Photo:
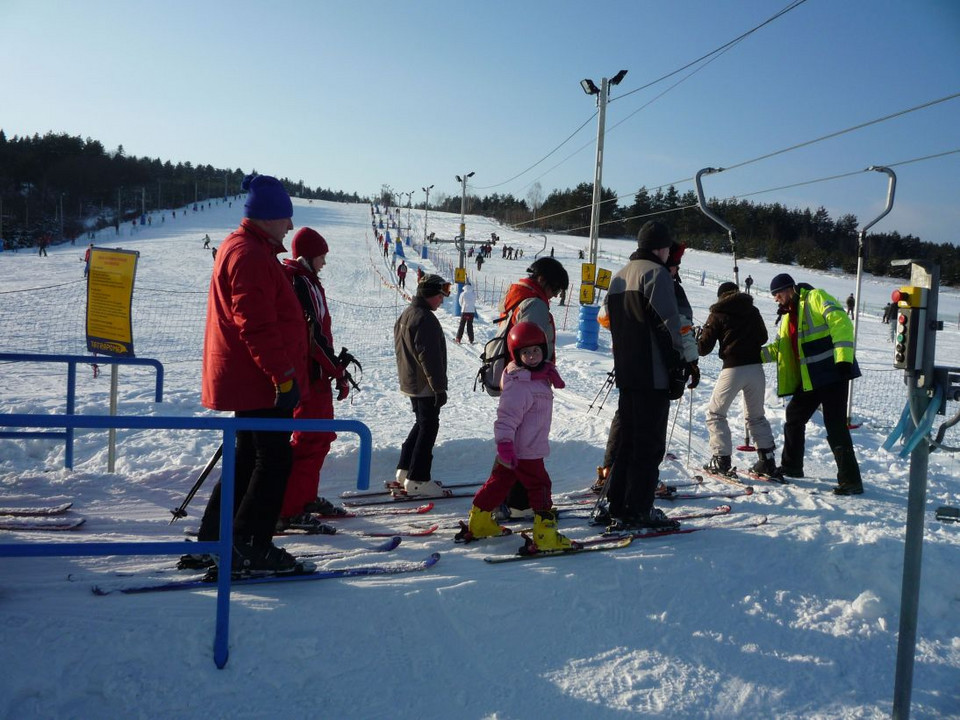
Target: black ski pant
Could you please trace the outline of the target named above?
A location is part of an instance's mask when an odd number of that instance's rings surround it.
[[[240,538],[254,538],[258,543],[272,540],[282,506],[288,477],[292,466],[292,451],[289,431],[240,430],[236,434],[236,452],[234,494],[234,536]],[[199,533],[199,540],[218,540],[221,500],[221,483],[217,482],[203,515]],[[268,409],[235,412],[236,418],[267,418],[292,419],[292,410]]]
[[[838,472],[838,484],[857,486],[862,484],[860,469],[855,455],[846,415],[849,386],[848,381],[840,381],[807,391],[799,391],[793,395],[786,408],[785,414],[783,450],[780,464],[785,468],[796,471],[802,470],[805,450],[805,427],[817,409],[821,410],[829,444],[834,455]]]
[[[611,517],[627,520],[648,515],[653,505],[657,486],[659,482],[659,466],[665,454],[670,402],[668,392],[664,390],[620,388],[618,411],[620,422],[620,438],[609,483],[608,496]]]
[[[415,416],[415,422],[401,448],[398,469],[407,470],[409,480],[422,482],[431,480],[432,452],[439,429],[439,415],[440,409],[436,404],[436,397],[411,397],[412,408]]]
[[[456,338],[457,342],[460,342],[466,329],[468,339],[470,343],[474,343],[474,332],[473,323],[474,313],[467,313],[465,312],[461,314]]]

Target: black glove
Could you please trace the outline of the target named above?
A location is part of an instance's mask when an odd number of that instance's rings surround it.
[[[689,381],[686,388],[692,389],[696,388],[700,381],[701,374],[697,362],[689,363],[688,372],[689,370]]]
[[[842,380],[847,381],[853,377],[853,364],[850,362],[836,362],[835,366],[839,375]]]
[[[446,404],[447,400],[447,392],[437,392],[435,398],[435,405],[438,409],[442,407]]]
[[[300,398],[300,393],[298,385],[295,378],[292,378],[279,384],[275,385],[276,392],[274,408],[285,410],[292,410],[299,404]]]

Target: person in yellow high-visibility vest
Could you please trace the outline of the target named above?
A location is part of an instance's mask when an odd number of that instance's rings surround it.
[[[792,396],[786,407],[783,448],[779,472],[786,477],[802,477],[806,425],[817,409],[821,410],[828,439],[838,470],[835,495],[863,494],[862,479],[846,417],[849,381],[861,375],[854,356],[853,324],[841,304],[825,291],[803,284],[798,286],[790,275],[782,272],[772,279],[770,290],[782,313],[778,337],[761,350],[762,362],[777,362],[778,396]]]

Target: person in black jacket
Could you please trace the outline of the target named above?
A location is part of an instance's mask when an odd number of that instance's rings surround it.
[[[396,486],[410,495],[437,497],[450,493],[431,478],[432,452],[439,429],[439,412],[447,400],[447,359],[445,339],[442,327],[434,313],[450,293],[450,284],[438,275],[428,274],[418,284],[417,291],[409,306],[398,317],[394,329],[395,351],[401,392],[410,398],[415,418],[415,422],[402,446],[396,472]]]
[[[615,529],[676,527],[677,523],[653,506],[656,488],[659,482],[659,465],[665,453],[670,400],[681,396],[690,373],[690,364],[683,359],[680,317],[672,279],[666,266],[671,244],[669,229],[661,222],[649,221],[638,232],[638,249],[627,264],[612,279],[605,302],[610,322],[616,381],[619,392],[618,412],[621,425],[620,440],[609,482],[609,515]]]
[[[714,387],[707,411],[707,424],[713,456],[703,469],[723,474],[731,470],[732,441],[727,415],[730,405],[739,393],[743,394],[747,428],[757,443],[759,460],[751,469],[754,473],[776,477],[775,444],[771,428],[764,412],[765,378],[762,366],[761,349],[768,339],[768,333],[759,310],[755,307],[751,295],[739,292],[736,283],[724,282],[718,289],[718,300],[710,309],[710,313],[698,340],[698,351],[701,356],[709,355],[718,342],[722,369]]]

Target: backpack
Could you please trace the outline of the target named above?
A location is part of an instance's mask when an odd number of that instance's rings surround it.
[[[481,364],[474,382],[474,392],[478,384],[490,397],[499,397],[501,393],[501,379],[505,368],[510,359],[507,344],[507,336],[514,323],[512,318],[513,312],[523,300],[506,309],[503,314],[496,322],[501,326],[496,335],[484,345],[484,349],[480,356]]]

